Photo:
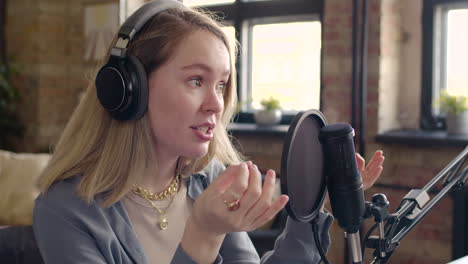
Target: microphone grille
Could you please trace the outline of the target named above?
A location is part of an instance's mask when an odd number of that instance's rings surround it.
[[[319,137],[321,141],[325,141],[336,140],[344,137],[345,138],[349,136],[352,138],[354,135],[354,130],[349,124],[345,123],[337,123],[329,125],[328,125],[321,128],[320,135]]]

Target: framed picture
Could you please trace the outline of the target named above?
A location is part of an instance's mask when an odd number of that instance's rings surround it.
[[[113,38],[114,34],[118,31],[119,25],[119,0],[108,1],[104,0],[102,1],[89,2],[84,4],[84,26],[85,44],[84,57],[85,61],[92,62],[100,61],[106,56],[107,50]]]

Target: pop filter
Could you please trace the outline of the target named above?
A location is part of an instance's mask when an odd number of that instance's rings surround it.
[[[320,111],[314,110],[309,110],[297,114],[291,123],[284,142],[281,160],[281,192],[289,196],[289,202],[286,206],[288,214],[295,220],[302,222],[311,222],[317,215],[324,201],[326,194],[326,180],[323,173],[324,165],[324,159],[321,144],[319,140],[320,129],[327,124],[325,117]]]

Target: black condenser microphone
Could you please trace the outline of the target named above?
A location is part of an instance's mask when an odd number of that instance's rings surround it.
[[[347,241],[352,258],[353,263],[362,263],[362,258],[359,234],[359,229],[364,219],[365,207],[362,179],[357,167],[353,137],[354,137],[354,129],[348,124],[342,123],[338,123],[322,127],[320,131],[319,139],[322,145],[322,149],[324,156],[324,170],[333,214],[338,221],[339,226],[344,229]]]

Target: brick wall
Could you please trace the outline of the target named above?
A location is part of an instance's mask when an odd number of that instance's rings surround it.
[[[401,46],[400,63],[400,91],[399,95],[398,116],[399,123],[402,128],[419,128],[420,109],[418,103],[420,100],[421,90],[416,88],[421,87],[421,42],[422,34],[421,30],[422,4],[422,0],[416,0],[412,1],[400,1],[401,26],[400,37]]]
[[[376,54],[372,54],[373,57],[377,57],[379,62],[378,71],[374,74],[377,74],[379,82],[379,116],[378,131],[381,132],[400,127],[398,120],[398,99],[400,80],[399,82],[400,72],[400,63],[401,43],[400,39],[401,35],[401,14],[399,8],[399,0],[389,0],[381,2],[381,13],[380,17],[372,16],[378,24],[371,23],[371,27],[379,33],[381,39],[378,42],[380,52]]]
[[[18,142],[17,150],[30,152],[47,151],[57,140],[78,101],[78,94],[83,90],[87,83],[86,75],[90,67],[83,62],[84,39],[83,34],[83,4],[87,2],[83,0],[70,1],[48,0],[39,1],[29,0],[8,1],[7,29],[7,37],[8,53],[15,57],[21,68],[20,73],[14,81],[20,92],[22,97],[19,111],[22,122],[26,124],[24,140]]]
[[[423,186],[454,157],[461,151],[462,147],[416,147],[407,145],[389,144],[382,145],[375,142],[377,132],[388,128],[418,127],[420,83],[420,24],[421,0],[370,0],[369,11],[368,78],[367,116],[368,120],[366,139],[368,157],[377,149],[383,149],[386,156],[386,163],[380,182],[411,188]],[[83,6],[87,0],[62,1],[58,0],[16,0],[8,2],[7,36],[9,53],[15,56],[22,67],[21,75],[14,81],[22,95],[20,115],[27,128],[24,140],[18,143],[18,151],[44,151],[56,142],[78,100],[78,96],[87,83],[86,74],[91,70],[91,65],[84,63],[82,58],[84,44],[83,27]],[[323,54],[323,111],[329,122],[351,122],[352,1],[326,0],[325,4]],[[451,258],[452,199],[446,198],[411,234],[403,243],[389,263],[447,263]],[[244,153],[262,168],[272,168],[279,171],[282,146],[282,136],[254,136],[238,135],[238,140]],[[343,233],[335,223],[331,231],[333,245],[328,255],[332,263],[343,263]],[[380,191],[388,195],[393,210],[407,191],[380,187],[375,187],[367,192],[367,196]]]

